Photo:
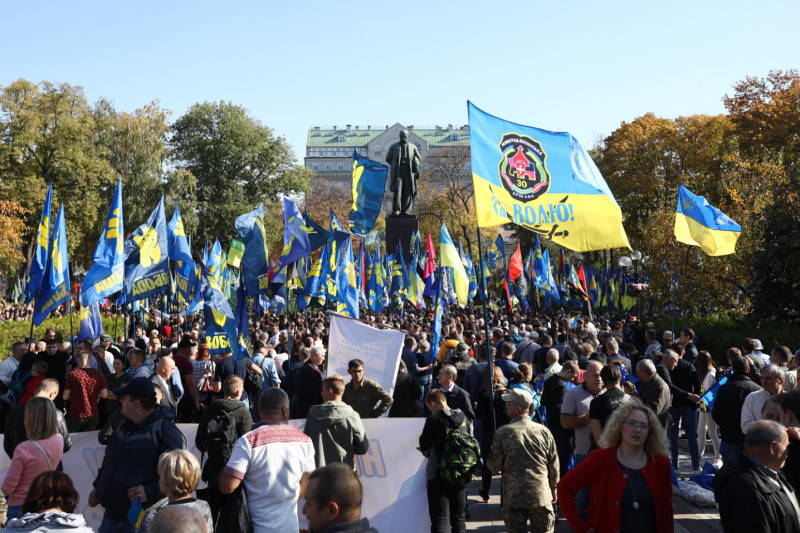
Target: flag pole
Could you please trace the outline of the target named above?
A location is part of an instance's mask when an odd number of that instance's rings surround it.
[[[114,333],[114,337],[113,341],[117,343],[118,335],[117,328],[119,313],[119,305],[115,303],[115,314]]]
[[[675,244],[674,267],[673,284],[672,321],[672,325],[673,339],[675,334],[675,325],[677,302],[676,298],[677,298],[678,270],[678,242],[676,238]]]
[[[68,310],[70,322],[70,336],[72,339],[71,345],[72,351],[72,357],[75,358],[75,343],[73,322],[72,311],[72,296],[70,293],[68,296]]]
[[[490,388],[489,393],[492,430],[496,429],[495,409],[494,400],[492,357],[489,335],[488,318],[486,281],[484,278],[483,268],[480,268],[480,284],[479,286],[483,303],[483,309],[485,336],[487,364],[488,366],[489,386]],[[479,257],[483,259],[482,242],[482,238],[479,225],[477,225],[477,234]]]

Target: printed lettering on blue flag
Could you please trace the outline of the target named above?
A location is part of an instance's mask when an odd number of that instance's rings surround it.
[[[303,216],[307,230],[309,243],[309,247],[311,252],[315,251],[325,245],[330,238],[331,234],[312,219],[304,211]]]
[[[99,338],[103,334],[103,330],[99,306],[99,302],[96,301],[87,306],[82,307],[79,313],[79,330],[76,341],[79,343],[85,339],[90,339],[94,340]]]
[[[308,234],[309,228],[305,225],[305,221],[301,213],[295,204],[290,200],[285,197],[283,201],[284,213],[284,243],[281,255],[278,263],[279,267],[288,265],[310,254],[311,252]]]
[[[93,255],[93,263],[82,284],[80,298],[82,306],[86,307],[107,297],[114,293],[122,290],[124,278],[124,233],[122,195],[122,184],[120,179],[117,184],[107,218]]]
[[[253,295],[266,293],[269,288],[269,274],[270,265],[266,230],[264,224],[264,211],[263,204],[256,209],[237,218],[235,224],[236,229],[245,247],[241,263],[242,278],[249,294]]]
[[[125,276],[124,289],[126,293],[126,299],[128,303],[170,290],[168,244],[163,195],[146,223],[137,228],[124,243],[125,265]]]
[[[49,247],[49,255],[42,283],[35,300],[33,319],[34,326],[38,327],[47,316],[57,307],[68,300],[70,288],[69,266],[68,262],[66,230],[63,205],[60,206]]]
[[[384,193],[387,174],[390,167],[360,156],[355,148],[353,152],[352,190],[353,202],[349,219],[351,232],[356,233],[363,236],[372,229],[379,214]]]
[[[237,360],[248,356],[241,351],[238,341],[239,337],[235,319],[229,304],[222,291],[220,285],[204,263],[200,263],[205,281],[203,298],[204,302],[204,317],[206,328],[207,345],[209,354],[233,353],[233,357]]]
[[[41,287],[48,258],[48,254],[50,241],[51,211],[53,186],[51,181],[40,218],[33,255],[26,283],[26,292],[25,303],[29,303],[34,299],[36,291]]]

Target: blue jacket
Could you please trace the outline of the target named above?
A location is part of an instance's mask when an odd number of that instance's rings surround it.
[[[97,498],[108,514],[115,520],[125,520],[131,505],[126,493],[127,489],[140,485],[144,487],[147,499],[143,506],[148,507],[164,497],[159,488],[158,477],[156,469],[159,457],[162,453],[175,449],[186,449],[185,438],[182,433],[172,421],[171,415],[163,409],[156,408],[142,424],[134,424],[126,417],[114,433],[106,449],[102,465],[93,484]]]

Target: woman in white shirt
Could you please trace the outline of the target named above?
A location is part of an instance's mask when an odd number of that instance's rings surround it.
[[[720,444],[720,439],[716,423],[713,419],[710,410],[703,408],[699,411],[698,429],[698,441],[699,456],[702,457],[705,450],[707,431],[712,441],[715,457],[715,461],[722,461],[719,450]],[[712,358],[708,351],[703,350],[699,352],[696,362],[696,366],[701,383],[701,396],[712,387],[713,387],[717,380],[717,371]]]

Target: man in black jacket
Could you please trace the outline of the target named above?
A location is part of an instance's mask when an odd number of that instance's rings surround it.
[[[668,369],[671,381],[670,390],[672,394],[672,402],[669,413],[672,419],[672,424],[669,434],[671,446],[673,466],[677,472],[679,467],[678,462],[678,438],[679,424],[682,424],[686,435],[691,458],[692,470],[699,470],[699,454],[697,446],[697,421],[696,406],[700,399],[699,395],[701,387],[699,377],[694,365],[682,359],[675,351],[669,349],[664,352],[663,364]]]
[[[683,347],[684,352],[683,355],[683,359],[695,366],[698,353],[698,351],[694,343],[695,333],[690,327],[683,327],[680,333],[680,342]]]
[[[720,454],[725,462],[733,460],[739,451],[744,440],[744,435],[741,429],[741,413],[745,398],[749,393],[762,390],[753,380],[749,374],[749,363],[737,348],[730,348],[728,352],[731,357],[733,375],[729,378],[728,382],[721,386],[718,393],[712,409],[712,417],[719,427],[721,435]]]
[[[442,391],[445,395],[450,409],[460,409],[468,419],[470,426],[475,417],[475,415],[469,394],[463,389],[457,386],[455,382],[457,375],[457,371],[454,366],[449,364],[443,366],[440,371],[437,380]]]
[[[761,531],[773,533],[791,533],[800,532],[800,509],[794,490],[780,471],[786,461],[789,439],[786,431],[779,423],[764,420],[753,423],[744,439],[744,451],[740,451],[733,459],[727,460],[712,482],[719,507],[723,530],[727,532],[740,531]]]
[[[572,430],[563,428],[560,421],[563,402],[568,389],[567,384],[573,381],[578,372],[577,361],[566,361],[560,372],[553,375],[544,382],[541,397],[541,403],[546,409],[546,425],[554,437],[559,458],[560,477],[567,473],[569,465],[569,459],[572,452],[570,440],[573,434]]]

